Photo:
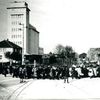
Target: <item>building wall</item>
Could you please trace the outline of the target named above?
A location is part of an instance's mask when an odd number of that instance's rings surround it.
[[[30,11],[28,7],[28,4],[24,2],[14,2],[7,8],[8,10],[8,39],[12,42],[18,45],[24,49],[24,54],[38,54],[39,44],[39,35],[37,31],[35,31],[33,26],[30,27],[29,20],[29,11]],[[24,25],[19,25],[19,23],[23,24]],[[24,37],[23,35],[24,33]]]
[[[28,5],[24,2],[16,2],[16,3],[15,2],[11,3],[7,9],[8,9],[8,39],[12,42],[22,47],[22,49],[24,45],[24,54],[26,54],[28,52],[27,47],[28,41],[27,36],[28,32],[29,28],[28,30],[29,24],[29,12]],[[19,24],[21,23],[22,25]]]
[[[38,54],[39,48],[39,33],[34,30],[35,29],[30,28],[28,37],[29,41],[28,44],[28,48],[29,54]]]
[[[24,54],[38,54],[39,44],[39,32],[37,32],[35,28],[31,25],[29,23],[29,11],[30,11],[28,7],[28,4],[24,2],[14,2],[7,8],[8,10],[8,39],[12,42],[18,45],[24,49]],[[24,25],[19,25],[19,23],[23,24]],[[24,33],[24,37],[23,35]]]

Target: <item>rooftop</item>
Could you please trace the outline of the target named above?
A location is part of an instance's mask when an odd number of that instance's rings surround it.
[[[0,48],[14,48],[21,49],[21,47],[17,45],[12,42],[11,42],[8,40],[4,40],[0,42]]]
[[[29,28],[35,31],[35,32],[39,33],[35,27],[30,24],[29,23]]]
[[[30,11],[29,7],[28,9],[28,4],[24,1],[13,1],[15,2],[10,2],[10,3],[7,8],[8,9],[12,9],[21,8],[25,8],[29,10]]]

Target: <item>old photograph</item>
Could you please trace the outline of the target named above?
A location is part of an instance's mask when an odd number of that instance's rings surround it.
[[[100,31],[100,0],[0,0],[0,100],[59,100],[99,100],[100,98],[99,89],[100,91]]]

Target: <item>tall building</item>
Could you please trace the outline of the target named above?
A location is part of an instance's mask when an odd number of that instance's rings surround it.
[[[32,26],[29,22],[30,15],[29,17],[30,9],[29,10],[28,5],[27,3],[22,1],[23,2],[19,1],[15,1],[11,3],[10,4],[7,9],[8,11],[8,32],[7,36],[10,41],[18,45],[23,48],[24,55],[25,54],[38,54],[39,50],[39,33],[36,29],[36,28]]]

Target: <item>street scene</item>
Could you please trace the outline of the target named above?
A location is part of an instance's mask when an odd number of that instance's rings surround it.
[[[100,98],[99,91],[100,87],[99,82],[100,84],[100,78],[95,78],[89,79],[91,78],[77,79],[69,79],[70,83],[69,84],[67,83],[65,84],[63,80],[47,80],[49,79],[44,80],[28,79],[23,80],[26,81],[20,84],[19,79],[17,78],[13,78],[10,76],[8,75],[5,79],[4,76],[0,75],[0,79],[3,81],[0,81],[0,100],[22,100],[45,99],[64,99],[81,100],[95,100],[95,98]]]
[[[100,31],[100,1],[98,0],[56,0],[0,0],[0,100],[38,100],[42,99],[42,100],[46,99],[51,100],[51,99],[81,100],[100,100],[100,95],[99,91],[100,89],[100,37],[99,39]]]
[[[73,67],[69,68],[69,72],[64,66],[64,69],[59,67],[59,69],[53,66],[54,67],[48,66],[47,67],[41,66],[35,67],[35,68],[31,66],[23,66],[19,67],[16,67],[18,69],[15,69],[15,67],[5,69],[2,69],[0,76],[0,99],[3,100],[23,100],[42,99],[83,99],[81,100],[87,99],[91,100],[96,98],[100,98],[99,91],[100,87],[99,82],[100,84],[100,77],[99,75],[100,73],[99,66],[97,70],[93,69],[94,70],[93,72],[92,71],[91,69],[85,68],[82,67],[80,71],[79,69],[81,68]],[[93,73],[95,70],[96,73],[93,74]],[[25,70],[20,70],[20,68],[23,69]]]

